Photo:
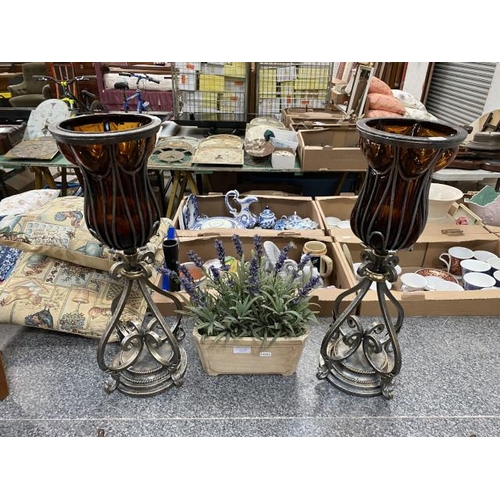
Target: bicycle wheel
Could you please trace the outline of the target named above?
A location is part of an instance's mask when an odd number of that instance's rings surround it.
[[[107,112],[107,110],[105,106],[98,100],[96,100],[92,102],[89,108],[89,111],[93,113],[96,112]]]

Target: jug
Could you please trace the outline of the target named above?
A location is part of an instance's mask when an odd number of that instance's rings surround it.
[[[256,224],[258,219],[257,216],[252,213],[250,209],[250,205],[258,201],[257,197],[250,195],[241,199],[238,190],[229,190],[225,196],[225,203],[227,208],[233,217],[246,229],[252,229]],[[240,209],[239,211],[231,205],[230,200],[229,202],[230,197],[239,205]]]

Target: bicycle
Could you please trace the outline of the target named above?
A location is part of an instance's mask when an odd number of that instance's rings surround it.
[[[95,94],[85,89],[80,92],[81,97],[76,96],[71,87],[75,82],[84,81],[88,81],[91,79],[86,76],[77,76],[68,80],[59,80],[53,77],[45,75],[34,75],[33,78],[39,81],[50,81],[55,83],[59,88],[61,92],[61,96],[60,99],[66,103],[71,111],[75,114],[93,113],[100,112],[106,112],[107,110],[103,104],[97,99]]]
[[[139,74],[127,72],[120,72],[118,75],[137,78],[136,87],[136,92],[127,97],[126,90],[129,90],[129,86],[127,82],[117,82],[113,85],[115,89],[121,89],[123,92],[123,103],[122,107],[125,112],[130,111],[130,102],[137,98],[136,111],[139,113],[152,111],[152,109],[149,102],[143,100],[141,90],[139,85],[141,80],[149,81],[158,84],[161,82],[145,74]]]

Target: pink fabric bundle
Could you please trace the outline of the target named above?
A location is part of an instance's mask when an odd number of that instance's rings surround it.
[[[400,117],[406,115],[406,109],[402,102],[395,97],[394,96],[389,86],[384,82],[376,77],[372,77],[367,97],[368,105],[368,112],[366,113],[366,117]]]

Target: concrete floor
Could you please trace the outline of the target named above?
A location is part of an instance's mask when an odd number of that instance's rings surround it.
[[[182,344],[189,358],[183,385],[150,398],[133,398],[115,391],[108,395],[103,389],[107,376],[98,369],[96,358],[96,340],[42,330],[2,325],[0,329],[0,348],[2,352],[11,394],[0,403],[0,436],[96,436],[100,433],[109,436],[187,436],[234,437],[273,436],[286,437],[469,436],[500,437],[500,341],[498,317],[407,317],[399,335],[403,358],[402,370],[397,379],[394,399],[387,400],[381,397],[365,398],[344,394],[325,380],[320,381],[316,377],[321,342],[329,324],[329,318],[322,318],[312,329],[296,374],[288,377],[266,375],[240,376],[231,375],[209,376],[203,371],[191,338],[189,319],[184,322],[187,334]]]

